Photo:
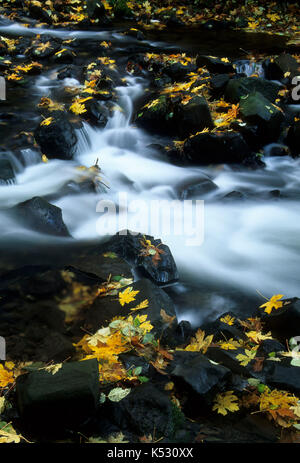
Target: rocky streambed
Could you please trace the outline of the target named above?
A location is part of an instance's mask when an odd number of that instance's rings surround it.
[[[203,442],[259,442],[298,441],[300,372],[297,338],[300,309],[298,300],[299,276],[299,103],[292,98],[292,78],[299,74],[299,58],[295,48],[286,46],[283,38],[223,30],[224,41],[212,31],[195,30],[187,41],[178,36],[176,26],[160,33],[133,28],[127,22],[90,29],[42,26],[33,18],[27,28],[5,19],[0,27],[0,70],[6,81],[7,100],[1,101],[0,206],[1,231],[0,334],[6,342],[6,361],[0,363],[0,442]],[[148,215],[148,206],[158,200],[204,200],[204,242],[198,246],[186,246],[186,236],[155,229]],[[140,199],[143,206],[132,212],[127,226],[139,235],[118,234],[126,212],[119,193],[126,193],[127,203]],[[100,200],[115,204],[119,220],[108,224],[96,208]],[[191,214],[185,228],[197,232]]]

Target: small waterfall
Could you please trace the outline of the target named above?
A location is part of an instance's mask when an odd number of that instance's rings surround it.
[[[259,77],[264,78],[265,76],[264,70],[261,63],[252,62],[248,60],[240,60],[235,62],[236,72],[240,74],[244,74],[248,77],[253,76],[251,75],[256,75]]]

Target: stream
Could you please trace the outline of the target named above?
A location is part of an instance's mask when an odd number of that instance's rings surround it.
[[[148,206],[152,200],[177,200],[181,188],[205,177],[213,181],[218,188],[194,199],[204,200],[204,240],[200,246],[186,246],[186,236],[164,235],[151,227],[147,207],[130,215],[130,229],[161,238],[170,248],[179,270],[180,282],[166,289],[175,301],[179,319],[188,319],[193,323],[210,320],[226,310],[241,312],[246,311],[245,300],[259,304],[264,302],[258,291],[267,297],[280,293],[288,297],[300,296],[299,286],[300,230],[300,161],[289,157],[269,156],[266,147],[264,161],[267,167],[257,170],[235,169],[229,166],[200,167],[175,165],[156,148],[157,144],[166,145],[169,141],[151,135],[135,127],[132,120],[138,102],[142,100],[148,83],[146,77],[134,77],[124,71],[127,85],[117,87],[119,111],[115,111],[104,129],[94,128],[85,123],[78,131],[79,144],[74,161],[51,160],[47,163],[41,163],[39,154],[27,148],[21,151],[22,161],[11,153],[16,176],[15,183],[0,185],[0,238],[1,254],[32,246],[46,253],[55,247],[57,254],[59,249],[72,244],[74,240],[42,235],[26,229],[15,219],[9,218],[6,209],[35,196],[52,197],[51,202],[62,209],[64,222],[78,244],[105,239],[98,234],[106,217],[96,212],[96,204],[102,199],[118,204],[120,192],[127,194],[128,202],[142,200]],[[101,32],[36,30],[14,24],[0,26],[0,33],[14,36],[44,33],[62,38],[77,38],[80,52],[92,57],[95,44],[102,40],[112,41],[114,60],[124,61],[129,49],[147,47],[158,53],[161,49],[201,52],[208,47],[210,54],[232,57],[239,61],[244,56],[235,47],[230,55],[233,38],[226,44],[216,37],[210,36],[210,42],[205,42],[205,33],[201,40],[191,43],[196,37],[172,43],[177,38],[170,33],[168,43],[164,32],[156,43],[153,38],[137,43],[136,39],[122,36],[119,30]],[[1,112],[13,107],[22,114],[20,124],[30,117],[30,104],[37,104],[42,96],[53,97],[63,86],[80,85],[76,80],[57,80],[57,69],[52,68],[37,78],[22,102],[16,95],[8,95],[6,102],[1,102]],[[78,165],[93,166],[98,158],[103,181],[109,188],[106,194],[83,193],[61,197],[54,196],[64,185],[73,179]],[[224,201],[224,196],[234,191],[242,192],[245,198]],[[280,40],[274,44],[265,43],[265,52],[281,46]],[[241,48],[251,47],[251,39],[247,37],[239,42]],[[253,51],[262,46],[257,37],[252,42]],[[184,224],[187,229],[195,227],[192,219]],[[242,63],[243,72],[251,72],[247,65]],[[111,234],[116,232],[115,223],[111,223]],[[280,197],[269,193],[280,189]],[[33,117],[31,124],[37,124]]]

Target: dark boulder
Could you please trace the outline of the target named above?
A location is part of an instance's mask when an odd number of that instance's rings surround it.
[[[179,62],[176,63],[170,64],[169,64],[164,67],[163,71],[166,75],[170,77],[173,82],[177,82],[184,81],[189,73],[194,72],[197,70],[197,66],[195,64],[189,63],[185,65]]]
[[[281,87],[277,83],[271,82],[265,79],[253,77],[243,77],[236,79],[231,79],[228,83],[225,90],[225,100],[231,103],[239,103],[241,98],[242,97],[254,92],[259,92],[267,99],[271,102],[274,102],[277,97],[279,91]]]
[[[211,82],[212,93],[215,98],[218,98],[223,95],[225,90],[226,86],[230,79],[228,74],[217,74],[213,76],[212,75]]]
[[[243,120],[251,125],[256,125],[258,128],[260,139],[276,141],[276,133],[279,138],[281,125],[284,120],[283,112],[278,107],[274,105],[259,92],[254,92],[241,98],[240,103],[240,113]]]
[[[106,107],[102,105],[99,101],[95,100],[89,100],[85,102],[85,106],[87,110],[87,112],[83,114],[84,119],[86,120],[93,125],[97,125],[99,127],[105,127],[107,123],[108,119],[108,111]]]
[[[218,390],[222,390],[225,386],[231,375],[231,373],[229,369],[221,365],[217,365],[209,360],[207,357],[197,352],[177,351],[170,366],[172,378],[178,379],[191,386],[192,390],[204,398],[211,399]]]
[[[143,235],[139,233],[133,235],[129,230],[118,232],[111,240],[105,244],[105,249],[113,251],[140,270],[149,277],[157,284],[163,284],[172,282],[178,280],[179,277],[175,261],[168,246],[162,243],[160,239],[155,239],[148,235]],[[146,240],[150,241],[154,248],[149,248],[148,251],[142,243],[146,244]]]
[[[50,371],[42,370],[33,371],[18,377],[16,389],[18,405],[21,417],[29,428],[34,428],[42,432],[46,429],[54,433],[67,427],[73,429],[77,427],[93,415],[96,411],[99,400],[99,376],[98,363],[96,359],[86,360],[87,361],[66,363],[54,374]]]
[[[291,151],[292,155],[295,156],[299,156],[300,154],[300,121],[297,121],[290,127],[286,138],[286,142]]]
[[[227,312],[218,317],[215,321],[202,325],[201,327],[207,335],[213,335],[214,342],[219,341],[223,341],[224,339],[228,339],[232,338],[237,339],[246,340],[247,338],[243,332],[240,324],[239,324],[237,316],[232,312]],[[229,324],[223,321],[226,317],[230,317],[232,324]]]
[[[196,61],[197,67],[203,67],[205,66],[210,72],[215,73],[235,73],[235,70],[231,62],[226,58],[220,58],[211,56],[201,55],[199,56],[198,56]]]
[[[17,214],[19,220],[20,220],[28,227],[38,232],[56,236],[67,237],[71,236],[66,226],[63,221],[62,212],[60,208],[49,203],[44,199],[40,197],[34,197],[34,198],[19,204],[12,209],[13,214]]]
[[[294,76],[299,75],[299,65],[296,59],[291,55],[287,53],[282,53],[274,59],[268,59],[264,61],[263,66],[265,73],[266,78],[272,80],[280,80],[284,78],[284,74],[288,72],[289,73],[289,78],[293,78]]]
[[[116,405],[112,407],[111,418],[114,423],[117,424],[120,429],[133,431],[139,436],[153,434],[154,430],[157,437],[163,437],[172,436],[175,430],[174,415],[174,407],[170,399],[166,393],[161,391],[149,382],[134,389],[122,400]]]
[[[40,146],[41,151],[50,159],[54,158],[68,160],[72,159],[76,150],[77,140],[77,136],[73,127],[65,116],[60,115],[48,125],[39,125],[34,132],[35,139]]]
[[[150,132],[155,133],[166,135],[167,134],[171,135],[175,132],[173,120],[174,116],[174,110],[173,105],[170,98],[163,95],[158,98],[152,101],[149,106],[144,106],[138,113],[136,120],[136,124],[142,128]]]
[[[69,49],[62,48],[62,49],[57,51],[54,55],[53,58],[53,62],[57,64],[72,64],[74,60],[75,54]]]
[[[52,36],[46,35],[41,35],[38,39],[33,42],[32,46],[28,49],[27,53],[29,53],[32,58],[37,59],[44,59],[49,58],[49,57],[54,55],[60,49],[61,45],[59,39],[51,37]]]
[[[201,133],[192,137],[188,138],[184,144],[183,152],[186,159],[192,162],[200,165],[224,163],[241,163],[251,156],[251,151],[241,134],[233,131],[231,132],[223,132]]]
[[[285,345],[286,344],[286,340],[294,336],[299,336],[300,316],[300,300],[297,298],[287,300],[283,300],[283,306],[275,310],[274,308],[270,314],[265,313],[261,307],[257,309],[254,315],[256,316],[260,316],[264,324],[264,329],[267,331],[271,331],[273,336],[274,337]]]
[[[100,19],[104,17],[105,15],[105,8],[101,0],[87,0],[86,2],[87,12],[90,19]]]
[[[269,361],[266,370],[266,384],[272,387],[289,391],[298,395],[300,391],[300,369],[298,366],[294,366],[290,364],[291,358],[287,358],[279,362],[273,361]]]
[[[168,316],[175,317],[172,323],[177,324],[176,313],[173,303],[169,296],[160,288],[147,279],[142,279],[130,285],[134,291],[138,291],[133,301],[122,307],[117,296],[108,296],[104,297],[98,296],[86,313],[85,322],[85,328],[91,332],[97,331],[102,326],[106,326],[115,317],[122,315],[123,316],[135,315],[131,310],[143,301],[148,299],[148,307],[138,311],[138,315],[147,315],[147,318],[151,323],[154,328],[151,332],[157,336],[161,335],[168,325],[163,319],[161,315],[161,310],[164,309]],[[119,292],[125,291],[127,287],[123,287]]]
[[[209,108],[205,98],[203,97],[195,96],[186,104],[180,104],[176,109],[174,116],[174,128],[179,136],[179,137],[183,138],[201,130],[205,128],[212,128],[214,125],[211,117]]]

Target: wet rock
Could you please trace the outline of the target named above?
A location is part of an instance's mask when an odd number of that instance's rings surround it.
[[[72,65],[69,65],[67,66],[58,72],[57,77],[60,81],[61,80],[68,78],[74,79],[78,80],[80,72],[78,68],[76,66]]]
[[[183,150],[185,158],[190,161],[202,165],[208,164],[229,163],[242,163],[247,157],[251,156],[251,151],[240,133],[232,132],[218,132],[216,133],[202,133],[189,138],[185,142]]]
[[[31,48],[29,48],[27,53],[30,54],[31,57],[35,59],[44,59],[48,58],[53,55],[59,50],[61,45],[60,44],[59,40],[48,35],[41,35],[38,39],[34,41]]]
[[[246,199],[246,195],[243,193],[239,191],[235,191],[235,190],[227,194],[223,197],[223,200],[229,201],[242,200]]]
[[[133,37],[137,39],[138,40],[145,40],[145,36],[143,32],[134,28],[130,28],[129,30],[125,32],[125,34],[131,37]]]
[[[147,315],[149,320],[154,327],[151,332],[157,336],[161,336],[162,332],[167,328],[167,323],[162,319],[161,312],[162,307],[169,316],[175,317],[173,323],[177,324],[175,309],[172,301],[166,293],[147,279],[142,279],[130,285],[134,291],[139,291],[134,300],[125,306],[121,308],[119,300],[116,296],[97,297],[92,305],[87,312],[85,320],[85,328],[94,332],[98,330],[101,326],[105,326],[115,317],[120,316],[120,312],[125,317],[132,313],[130,309],[135,307],[143,301],[148,299],[149,304],[147,308],[138,311],[138,315]],[[125,291],[126,286],[119,291]]]
[[[19,220],[20,220],[28,227],[38,232],[56,236],[67,237],[71,236],[66,226],[63,221],[62,212],[60,208],[49,203],[44,199],[40,197],[34,197],[34,198],[19,204],[12,209],[13,214],[17,214]]]
[[[247,366],[243,366],[240,361],[236,357],[239,355],[245,355],[244,349],[227,350],[217,347],[209,347],[209,348],[206,354],[207,357],[217,363],[224,366],[237,375],[241,375],[247,378],[252,377],[259,379],[263,382],[265,381],[265,377],[264,373],[255,371],[254,367],[255,359],[250,361]]]
[[[209,108],[205,98],[201,97],[195,96],[185,105],[180,104],[177,109],[174,115],[174,126],[177,130],[177,134],[183,138],[201,130],[205,128],[212,128],[214,125],[211,117]]]
[[[299,75],[299,65],[296,59],[291,55],[287,53],[283,53],[274,59],[268,59],[264,61],[263,66],[265,73],[266,78],[272,80],[280,80],[284,78],[284,74],[288,72],[290,73],[289,78],[293,78],[294,76]]]
[[[262,308],[257,309],[254,315],[261,317],[262,321],[264,324],[264,329],[267,331],[271,331],[273,336],[279,341],[285,345],[287,340],[294,336],[300,336],[300,329],[298,328],[300,323],[300,300],[297,298],[287,300],[283,300],[283,306],[274,311],[274,308],[270,314],[265,313]]]
[[[246,340],[247,338],[243,332],[240,324],[239,324],[237,316],[232,312],[226,312],[219,317],[213,322],[202,325],[201,328],[205,331],[206,335],[214,335],[214,341],[223,341],[224,339],[228,339],[232,338],[237,339]],[[229,324],[223,321],[221,321],[229,316],[232,321],[232,325]]]
[[[268,357],[270,353],[277,352],[284,352],[285,348],[281,343],[276,340],[272,339],[266,339],[261,342],[257,351],[257,356],[260,357],[265,356],[263,357]]]
[[[136,123],[139,126],[151,132],[162,134],[173,134],[175,129],[174,128],[173,120],[174,116],[173,107],[172,103],[170,99],[163,95],[154,101],[151,105],[146,108],[141,109],[137,116]]]
[[[85,102],[85,106],[87,110],[87,112],[83,114],[84,118],[90,123],[99,127],[105,127],[107,123],[108,119],[108,112],[107,108],[98,101],[96,100],[89,100]]]
[[[99,378],[98,363],[96,359],[92,359],[81,362],[76,362],[66,363],[54,374],[44,370],[37,370],[18,377],[16,389],[18,405],[22,420],[26,423],[27,427],[43,432],[46,428],[53,433],[67,427],[73,429],[77,427],[85,421],[95,413],[98,405],[99,397]]]
[[[169,348],[173,348],[184,345],[187,345],[194,331],[191,326],[190,322],[182,320],[179,324],[173,323],[165,329],[163,333],[160,341],[162,345],[168,346]]]
[[[60,49],[62,50],[58,50],[53,57],[53,59],[54,63],[65,64],[72,64],[74,60],[75,54],[69,49]]]
[[[15,178],[14,172],[10,162],[6,159],[0,159],[0,185],[3,184],[5,184],[13,182]],[[0,153],[0,156],[2,156],[2,153]]]
[[[121,276],[127,278],[132,278],[132,274],[130,265],[123,259],[117,256],[111,257],[105,257],[107,254],[99,252],[98,248],[94,247],[87,250],[83,250],[75,254],[75,258],[72,259],[72,263],[75,267],[84,272],[95,275],[102,279],[103,281],[107,281],[110,274],[113,276]]]
[[[297,121],[290,127],[286,138],[286,142],[290,149],[293,156],[299,156],[300,154],[300,121]]]
[[[199,353],[183,351],[181,352],[175,352],[174,359],[171,364],[171,375],[175,378],[179,379],[192,388],[194,392],[195,392],[204,398],[212,398],[214,394],[218,390],[222,390],[231,375],[230,370],[221,365],[217,365],[210,362],[208,358]]]
[[[88,15],[90,19],[100,19],[104,17],[105,15],[105,8],[101,0],[87,0],[86,4]]]
[[[54,158],[68,160],[72,159],[76,150],[77,140],[77,136],[73,127],[65,116],[61,115],[55,118],[50,125],[39,125],[34,132],[35,138],[40,147],[41,151],[50,159]]]
[[[163,71],[166,75],[170,77],[173,82],[184,81],[186,78],[187,74],[188,74],[197,70],[197,66],[191,63],[186,64],[188,65],[183,65],[183,64],[179,62],[177,63],[170,64],[164,67]]]
[[[244,121],[253,125],[257,125],[258,129],[258,134],[262,139],[275,141],[274,134],[280,134],[280,126],[284,120],[284,116],[282,112],[259,92],[254,92],[242,98],[240,102],[240,113]]]
[[[201,56],[198,56],[196,61],[197,67],[202,67],[206,66],[206,67],[210,72],[215,73],[235,73],[235,70],[232,64],[226,59],[221,59],[217,57],[208,56],[204,55],[199,55]]]
[[[32,18],[50,24],[51,22],[51,18],[47,10],[43,8],[37,4],[29,4],[28,7],[31,19]]]
[[[266,374],[266,384],[272,387],[285,390],[290,391],[298,395],[300,391],[300,369],[298,366],[294,366],[290,364],[290,359],[286,358],[280,362],[270,361],[268,363],[267,368],[265,368]]]
[[[137,118],[136,123],[150,132],[174,135],[185,137],[197,131],[200,131],[206,127],[211,128],[213,127],[213,123],[207,103],[204,97],[194,96],[188,103],[184,105],[179,102],[175,103],[163,95],[161,96],[148,106],[142,109]]]
[[[212,92],[215,97],[217,98],[223,95],[225,89],[227,84],[228,83],[230,78],[229,78],[228,74],[217,74],[213,76],[212,75],[211,82]]]
[[[153,280],[156,284],[163,284],[172,282],[178,279],[178,273],[175,261],[168,246],[162,243],[160,239],[155,239],[148,235],[137,234],[133,235],[128,231],[122,231],[112,237],[110,241],[105,244],[105,249],[113,251],[135,266]],[[160,250],[159,259],[154,258],[159,256],[150,247],[148,251],[142,243],[146,243],[146,240],[150,241],[153,246]]]
[[[201,196],[206,195],[218,189],[218,187],[213,181],[208,178],[203,178],[202,180],[194,183],[186,187],[180,191],[180,198],[184,200],[193,198],[197,197],[197,198],[201,199]]]
[[[279,91],[281,87],[277,83],[271,82],[265,79],[253,77],[244,77],[236,79],[231,79],[228,83],[225,90],[225,100],[231,103],[239,103],[241,98],[251,93],[256,92],[260,92],[270,102],[274,102],[277,97]]]
[[[114,406],[112,412],[113,420],[121,430],[128,429],[134,432],[139,436],[152,434],[154,429],[157,437],[170,436],[174,433],[175,429],[173,406],[167,394],[161,391],[150,383],[146,383],[132,390],[128,396]]]

